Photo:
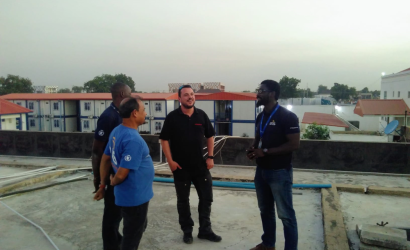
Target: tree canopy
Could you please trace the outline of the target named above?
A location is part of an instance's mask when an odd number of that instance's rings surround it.
[[[62,88],[64,89],[60,89],[59,88],[58,93],[71,93],[71,90],[68,88]]]
[[[34,91],[31,80],[29,78],[25,78],[15,75],[8,74],[7,77],[0,77],[0,95],[2,95],[14,93],[33,93]]]
[[[298,97],[297,87],[298,85],[301,81],[302,80],[291,77],[293,78],[290,78],[286,76],[284,76],[279,82],[281,89],[280,97],[278,98],[285,99],[294,97]]]
[[[88,93],[109,93],[112,85],[117,82],[121,82],[128,85],[131,89],[132,92],[135,92],[135,84],[131,77],[129,77],[124,74],[108,75],[110,74],[102,74],[104,75],[94,77],[94,79],[84,83],[84,90]]]
[[[337,100],[347,100],[351,98],[356,98],[357,96],[357,91],[355,87],[350,87],[344,84],[334,83],[334,85],[331,89],[331,96]]]

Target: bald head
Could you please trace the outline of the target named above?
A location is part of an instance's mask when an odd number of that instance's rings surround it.
[[[116,83],[112,85],[110,91],[112,95],[113,100],[121,100],[127,97],[130,97],[131,95],[131,90],[129,86],[121,82],[116,82]]]

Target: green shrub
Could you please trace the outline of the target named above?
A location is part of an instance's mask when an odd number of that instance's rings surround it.
[[[329,128],[326,126],[322,125],[318,125],[315,123],[313,123],[308,126],[301,139],[323,140],[329,140],[330,138],[329,134],[330,132]]]

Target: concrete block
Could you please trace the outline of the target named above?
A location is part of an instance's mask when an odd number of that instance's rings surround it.
[[[384,227],[373,225],[363,225],[360,235],[360,239],[363,243],[371,245],[380,246],[388,248],[393,249],[407,250],[407,235],[405,230],[396,229],[394,228]]]
[[[370,245],[360,242],[359,249],[360,250],[391,250],[391,248],[387,248],[378,246]]]
[[[368,192],[371,194],[389,195],[393,195],[406,197],[410,197],[410,189],[408,188],[393,188],[383,187],[373,186],[369,186],[368,188]]]

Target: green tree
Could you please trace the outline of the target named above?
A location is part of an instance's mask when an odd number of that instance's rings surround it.
[[[351,98],[356,99],[358,98],[358,93],[355,87],[350,87],[349,90],[349,94]]]
[[[366,87],[364,88],[359,92],[364,93],[370,93],[368,88]]]
[[[373,98],[380,98],[380,91],[379,90],[376,90],[369,92],[372,93]]]
[[[4,77],[0,77],[0,95],[2,95],[14,93],[33,93],[34,91],[31,80],[28,78],[23,78],[19,76],[15,75],[8,74],[6,78]]]
[[[320,94],[328,94],[329,92],[329,91],[328,87],[323,85],[319,85],[318,88],[317,93]]]
[[[328,127],[323,125],[318,125],[315,123],[308,125],[302,137],[302,139],[321,140],[329,140],[330,138],[330,131]]]
[[[297,97],[298,95],[297,88],[298,84],[302,81],[300,79],[292,78],[290,78],[286,76],[284,76],[279,82],[281,89],[280,98],[286,99],[287,98]]]
[[[301,98],[312,98],[313,96],[313,92],[309,89],[311,88],[306,88],[308,89],[297,89],[297,96]]]
[[[72,88],[72,92],[75,93],[82,93],[82,92],[84,88],[80,86],[73,86]]]
[[[96,76],[94,79],[84,83],[84,90],[88,93],[109,93],[112,85],[117,82],[121,82],[128,85],[131,89],[132,92],[135,92],[135,84],[131,77],[129,77],[124,74],[108,75],[110,74],[104,74],[100,76]]]
[[[241,92],[245,93],[250,93],[250,91],[248,90],[245,90]]]
[[[58,93],[71,93],[71,90],[68,88],[65,88],[58,90]]]
[[[336,99],[337,100],[345,100],[349,99],[350,93],[349,87],[347,85],[336,83],[334,83],[334,86],[330,89],[332,97]]]

